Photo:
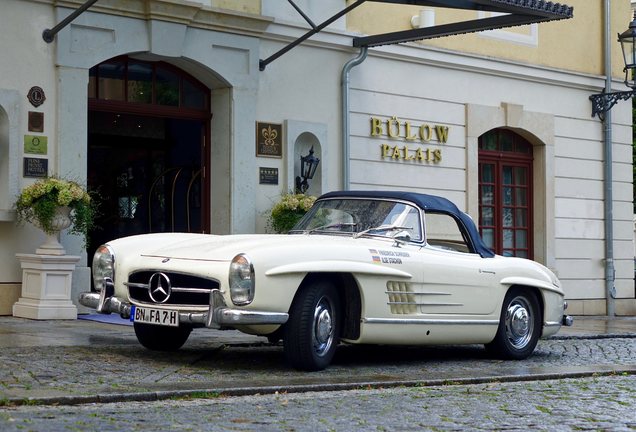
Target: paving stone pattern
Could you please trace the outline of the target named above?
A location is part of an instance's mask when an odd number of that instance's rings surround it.
[[[214,397],[206,399],[116,403],[73,406],[24,406],[0,409],[0,429],[7,432],[29,430],[38,431],[89,430],[122,431],[163,430],[198,431],[407,431],[413,430],[432,431],[525,431],[529,430],[548,431],[636,431],[636,375],[620,375],[574,379],[522,382],[399,388],[308,393],[256,395],[237,397]]]
[[[291,370],[284,363],[281,345],[273,346],[266,343],[251,343],[230,345],[218,344],[204,338],[193,338],[185,348],[175,353],[158,353],[145,350],[133,340],[114,345],[33,347],[3,348],[0,364],[0,399],[87,397],[94,395],[123,395],[144,392],[171,392],[201,390],[221,392],[225,390],[260,387],[285,391],[288,387],[311,390],[313,385],[322,390],[329,386],[333,389],[363,386],[367,383],[410,384],[426,381],[464,381],[479,378],[572,373],[594,370],[601,372],[629,367],[636,371],[636,337],[596,339],[561,339],[540,341],[534,355],[524,361],[502,361],[489,358],[482,346],[424,347],[341,346],[332,366],[325,371],[308,373]]]

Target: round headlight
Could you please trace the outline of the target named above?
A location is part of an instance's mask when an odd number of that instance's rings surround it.
[[[254,268],[249,258],[245,254],[240,254],[234,257],[230,265],[229,276],[229,281],[230,293],[232,301],[236,305],[247,305],[253,301],[255,288],[254,273]]]
[[[107,245],[101,245],[96,251],[93,258],[92,267],[93,279],[95,290],[100,293],[105,287],[107,279],[114,282],[114,262],[115,258],[112,249]]]

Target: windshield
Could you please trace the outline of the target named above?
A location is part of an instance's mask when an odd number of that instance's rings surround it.
[[[412,241],[422,241],[422,234],[420,212],[416,207],[402,202],[383,200],[355,199],[329,199],[317,201],[307,214],[299,221],[291,232],[304,232],[357,233],[364,231],[368,235],[392,236],[398,231],[407,231]]]

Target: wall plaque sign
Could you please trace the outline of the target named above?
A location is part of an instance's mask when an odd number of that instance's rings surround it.
[[[24,162],[23,177],[47,177],[48,171],[48,159],[40,158],[35,158],[25,157]]]
[[[45,94],[42,88],[38,86],[32,86],[28,93],[27,97],[30,103],[36,108],[43,104],[46,99]]]
[[[259,184],[263,184],[278,185],[278,168],[273,168],[259,167]]]
[[[282,158],[282,124],[256,122],[256,157],[267,157]]]
[[[28,111],[28,131],[31,132],[40,132],[40,133],[44,131],[44,113],[38,112]]]
[[[47,136],[28,135],[24,135],[24,153],[33,154],[47,154],[48,140]]]

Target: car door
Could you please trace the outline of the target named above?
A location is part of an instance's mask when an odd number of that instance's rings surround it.
[[[495,291],[498,285],[495,279],[496,273],[489,258],[483,258],[473,250],[461,225],[451,215],[433,212],[425,214],[425,230],[426,242],[418,254],[422,271],[422,279],[418,289],[420,299],[418,303],[422,315],[450,315],[470,317],[477,315],[489,315],[495,313],[499,305],[500,293]]]

